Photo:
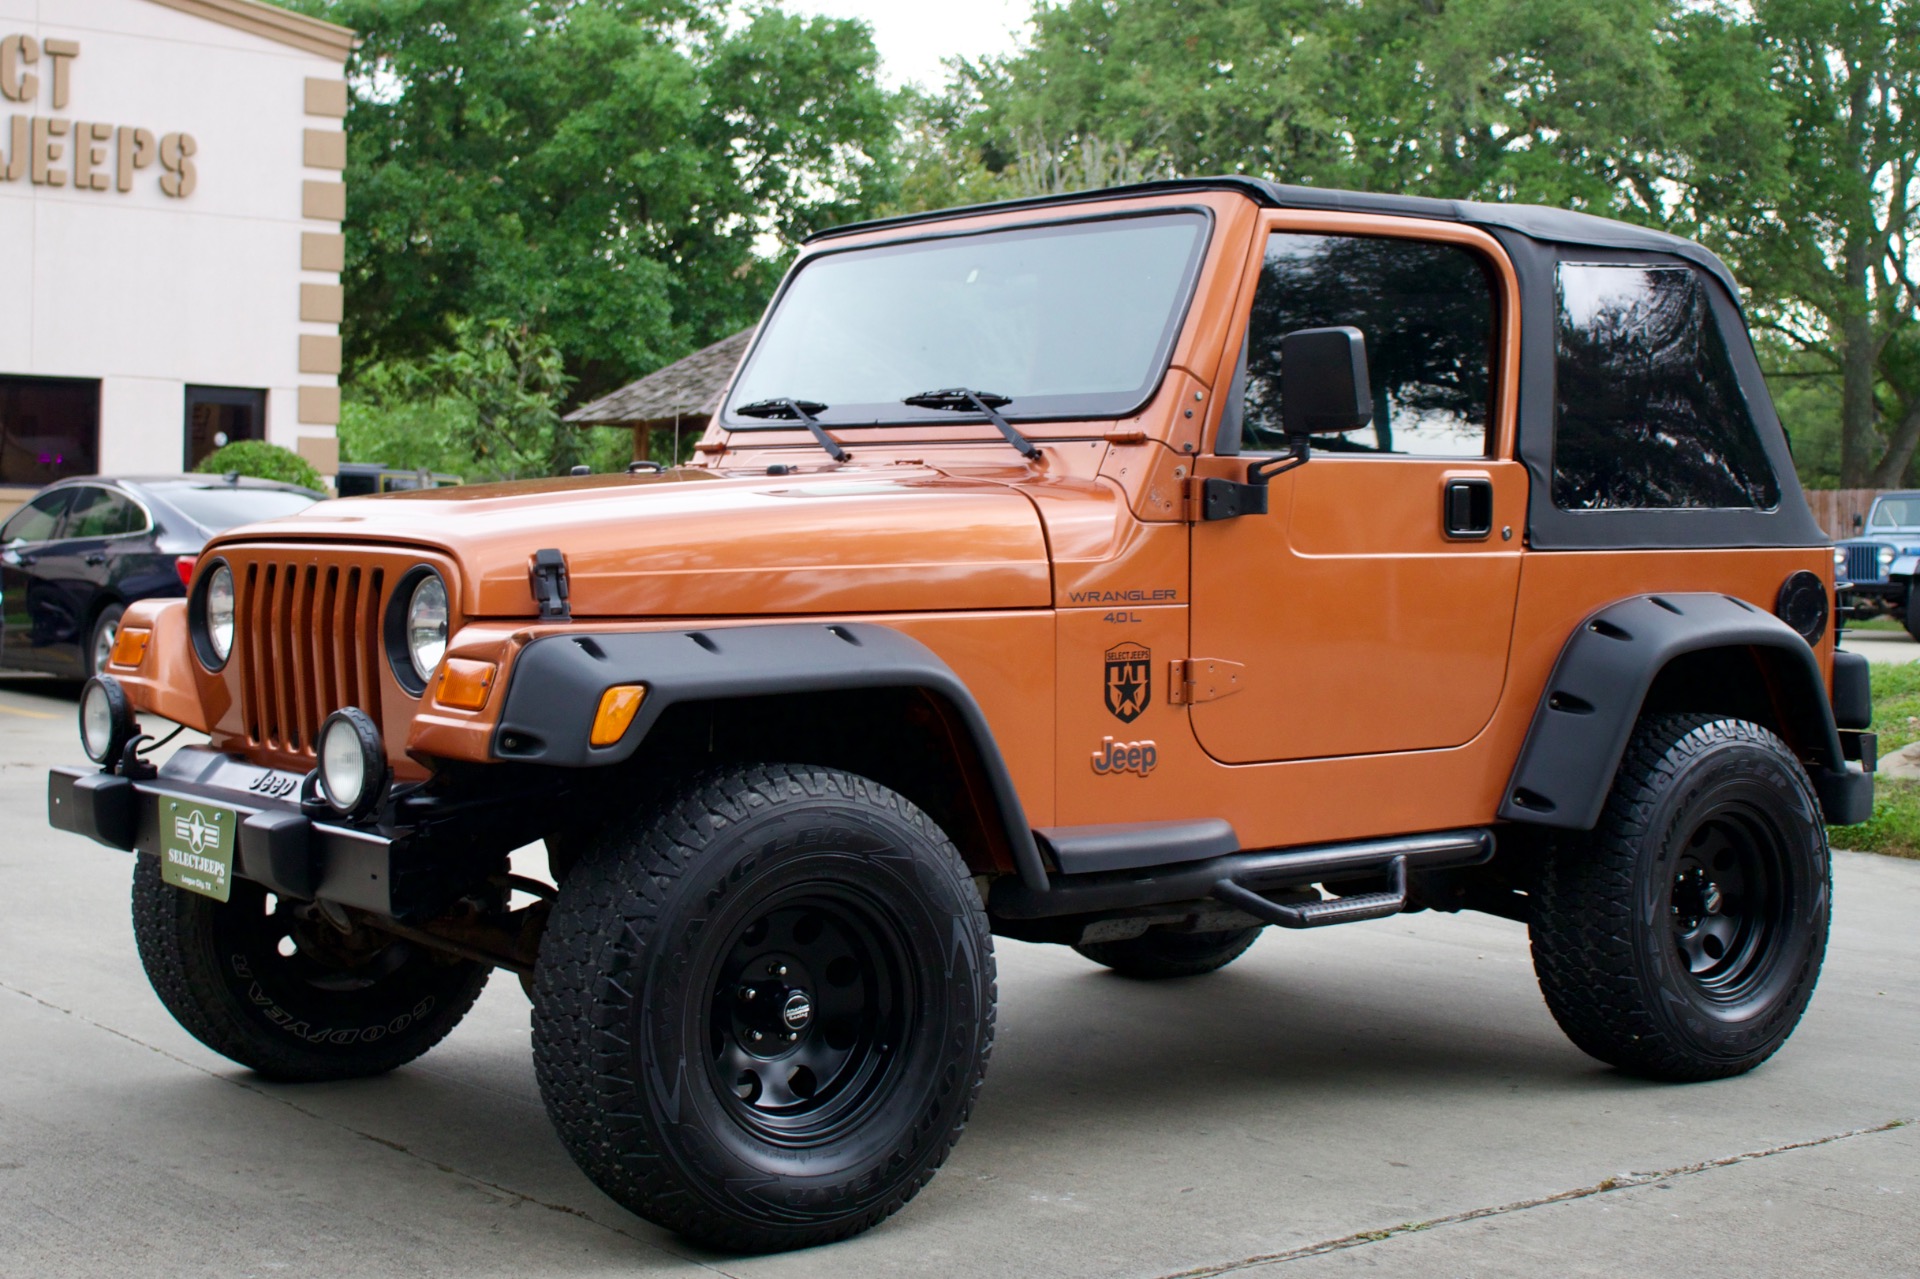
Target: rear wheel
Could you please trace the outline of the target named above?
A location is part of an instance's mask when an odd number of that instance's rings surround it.
[[[1081,955],[1127,977],[1148,980],[1202,975],[1218,970],[1247,951],[1263,930],[1259,926],[1220,932],[1183,932],[1151,929],[1137,937],[1115,941],[1077,944],[1072,948]]]
[[[155,992],[181,1025],[209,1048],[266,1076],[287,1081],[333,1080],[385,1073],[425,1053],[449,1033],[475,1002],[489,975],[488,966],[451,958],[365,927],[343,933],[308,904],[277,897],[253,882],[235,878],[226,904],[175,887],[163,881],[159,857],[136,856],[132,916],[139,953]]]
[[[1531,931],[1536,969],[1548,1007],[1571,1039],[1587,1053],[1629,1072],[1672,1082],[1719,1078],[1746,1072],[1777,1051],[1795,1029],[1816,984],[1828,936],[1830,860],[1817,797],[1798,759],[1778,737],[1751,722],[1695,714],[1653,717],[1640,724],[1623,757],[1605,813],[1594,833],[1560,843],[1543,862]]]
[[[583,841],[579,861],[563,885],[539,955],[533,1015],[536,1075],[550,1115],[570,1155],[600,1188],[635,1213],[712,1247],[765,1252],[824,1243],[867,1229],[904,1205],[932,1176],[961,1134],[981,1084],[991,1044],[996,995],[990,934],[970,873],[942,831],[902,797],[860,776],[822,768],[760,764],[713,774]]]

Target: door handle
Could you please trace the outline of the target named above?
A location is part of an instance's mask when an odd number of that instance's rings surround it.
[[[100,566],[106,563],[107,558],[105,554],[101,552],[88,553],[84,558],[84,563],[89,566]]]
[[[1446,537],[1455,540],[1484,540],[1491,535],[1493,521],[1493,487],[1490,479],[1482,477],[1450,478],[1445,484],[1443,492],[1443,527]]]

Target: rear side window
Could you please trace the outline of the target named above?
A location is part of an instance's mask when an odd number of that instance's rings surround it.
[[[140,508],[119,494],[98,487],[86,487],[78,490],[66,517],[61,533],[62,538],[75,539],[109,537],[142,531],[146,523],[144,515]]]
[[[1313,437],[1315,450],[1341,453],[1479,457],[1487,453],[1496,317],[1493,275],[1479,254],[1459,246],[1408,239],[1276,232],[1269,237],[1248,331],[1241,447],[1252,452],[1287,449],[1281,414],[1280,339],[1298,329],[1351,325],[1364,334],[1374,403],[1369,426],[1345,435]]]
[[[1569,511],[1628,509],[1772,509],[1778,505],[1780,490],[1740,389],[1702,278],[1688,266],[1562,263],[1558,277],[1556,420],[1552,489],[1555,505]]]

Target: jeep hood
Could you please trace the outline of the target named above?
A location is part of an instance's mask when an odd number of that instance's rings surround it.
[[[469,486],[324,502],[290,518],[233,530],[208,549],[248,542],[350,541],[445,550],[461,565],[461,609],[469,619],[535,616],[527,569],[534,551],[551,546],[566,553],[573,615],[596,618],[920,611],[1046,607],[1052,600],[1046,541],[1034,505],[1017,491],[996,483],[948,477],[930,469],[893,467],[880,470],[736,478],[684,470],[660,476],[597,476]]]

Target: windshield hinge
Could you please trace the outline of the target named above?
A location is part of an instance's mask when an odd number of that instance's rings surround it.
[[[535,552],[529,568],[531,590],[538,609],[540,619],[544,621],[570,621],[569,588],[569,576],[566,558],[559,549],[545,548]]]
[[[1222,699],[1242,690],[1244,665],[1222,659],[1194,658],[1173,660],[1170,664],[1167,702],[1172,705],[1188,705]]]

